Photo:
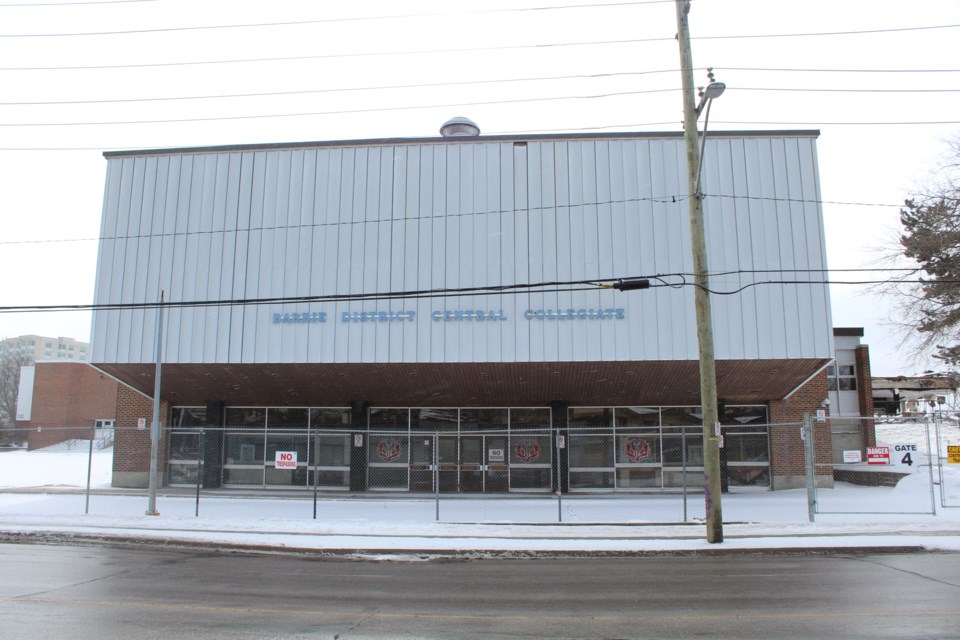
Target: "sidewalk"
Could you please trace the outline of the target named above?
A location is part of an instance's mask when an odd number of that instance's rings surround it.
[[[955,523],[771,524],[725,524],[723,544],[706,543],[703,524],[652,525],[596,524],[497,524],[291,520],[275,519],[204,519],[161,516],[0,516],[0,542],[78,542],[86,544],[143,544],[238,552],[313,554],[390,559],[411,559],[452,556],[501,557],[666,554],[689,555],[736,553],[812,552],[855,553],[939,551],[960,552],[960,528]]]

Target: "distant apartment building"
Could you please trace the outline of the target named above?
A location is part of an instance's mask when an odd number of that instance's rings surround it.
[[[23,335],[0,340],[0,354],[21,353],[30,356],[34,361],[57,360],[71,360],[81,362],[88,362],[89,343],[66,337],[51,337],[36,335]]]

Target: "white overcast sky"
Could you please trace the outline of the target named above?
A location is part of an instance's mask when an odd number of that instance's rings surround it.
[[[626,131],[679,131],[682,118],[675,12],[672,0],[603,3],[598,0],[521,0],[380,2],[144,0],[60,3],[0,1],[0,306],[35,304],[86,304],[92,301],[105,168],[102,150],[274,142],[434,136],[442,122],[456,114],[471,117],[487,133]],[[707,83],[703,67],[712,66],[729,89],[712,107],[710,130],[819,129],[818,152],[831,281],[878,279],[888,274],[839,271],[874,266],[878,248],[897,234],[898,214],[897,206],[934,164],[946,138],[958,133],[960,3],[955,0],[809,0],[802,2],[693,0],[690,19],[697,84]],[[914,374],[928,365],[911,362],[888,326],[889,304],[862,286],[832,286],[834,326],[864,326],[876,375]],[[0,338],[30,333],[89,339],[89,313],[0,314]]]

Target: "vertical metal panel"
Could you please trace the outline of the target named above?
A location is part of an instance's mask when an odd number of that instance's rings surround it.
[[[426,144],[292,149],[113,158],[108,163],[96,297],[98,302],[148,302],[163,288],[171,301],[367,293],[662,275],[667,283],[682,284],[691,275],[683,143],[679,138],[575,139],[519,142],[447,141]],[[622,293],[606,290],[445,297],[430,299],[195,308],[169,311],[165,358],[168,362],[318,362],[651,360],[696,358],[691,287]],[[711,270],[729,272],[712,280],[719,291],[735,290],[762,278],[756,271],[779,270],[802,279],[825,264],[814,139],[794,135],[708,139],[703,178]],[[719,358],[807,357],[825,353],[830,342],[828,294],[825,285],[760,286],[729,296],[714,296],[715,339]],[[93,329],[95,361],[150,361],[154,312],[97,312]],[[527,309],[625,308],[625,321],[546,321],[525,318]],[[416,310],[415,322],[343,322],[343,311]],[[433,320],[433,310],[504,309],[506,322]],[[328,322],[273,324],[271,315],[277,312],[326,311]]]

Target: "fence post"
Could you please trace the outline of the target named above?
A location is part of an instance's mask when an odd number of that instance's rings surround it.
[[[91,428],[91,433],[88,457],[88,466],[86,486],[85,515],[90,513],[89,512],[90,491],[92,468],[92,463],[93,445],[95,437],[96,424],[95,421]]]
[[[195,517],[199,517],[199,512],[200,494],[203,475],[203,465],[205,446],[205,429],[201,426],[199,437],[198,448],[196,493],[195,500]]]
[[[687,432],[687,427],[682,425],[681,430],[682,450],[681,454],[682,458],[683,498],[683,522],[687,524],[688,514],[688,498],[687,469],[686,430]]]
[[[931,447],[930,438],[930,424],[929,420],[925,420],[926,434],[926,443],[928,451],[929,471],[929,480],[931,503],[931,513],[935,516],[937,515],[936,506],[936,492],[934,487],[933,466],[933,447]],[[934,418],[935,424],[937,418],[936,414],[934,414]],[[937,455],[937,461],[939,465],[939,452]]]
[[[435,519],[438,523],[440,519],[440,490],[439,467],[439,432],[435,432],[433,444],[433,476],[435,492]]]
[[[801,434],[804,445],[804,452],[806,472],[806,482],[808,506],[808,514],[809,522],[813,523],[815,519],[816,505],[816,493],[815,464],[814,455],[815,451],[814,444],[813,427],[809,412],[803,413],[803,425],[801,428]]]
[[[313,476],[313,519],[317,520],[318,489],[319,461],[319,457],[317,452],[319,447],[319,434],[316,436],[312,436],[316,439],[313,443],[313,448],[312,452],[308,452],[307,465],[308,475],[310,471],[311,453],[317,464],[314,465]],[[308,448],[309,446],[309,440],[310,436],[308,436]],[[348,446],[350,444],[348,439]]]

